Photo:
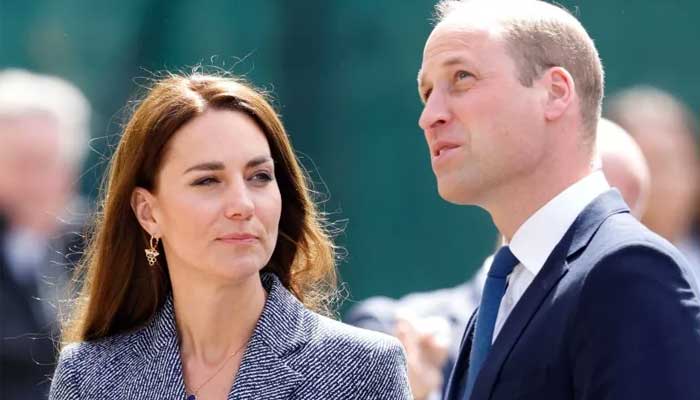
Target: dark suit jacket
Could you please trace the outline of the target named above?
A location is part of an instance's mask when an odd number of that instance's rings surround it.
[[[263,284],[268,292],[267,301],[250,340],[228,399],[368,399],[407,400],[411,398],[407,379],[404,354],[398,340],[387,335],[360,329],[323,317],[308,310],[271,274],[263,274]],[[50,400],[94,399],[185,399],[185,394],[173,305],[171,297],[151,323],[135,332],[113,336],[93,342],[82,342],[63,349],[51,388]]]
[[[5,219],[0,214],[0,400],[35,400],[46,399],[56,359],[55,341],[58,330],[56,319],[49,315],[45,310],[47,299],[46,294],[50,292],[59,292],[63,287],[58,279],[67,280],[71,266],[75,262],[80,251],[82,240],[78,223],[66,224],[50,241],[46,256],[39,270],[41,275],[23,282],[17,279],[10,270],[9,261],[5,251],[8,226]]]
[[[54,364],[54,349],[49,330],[50,324],[42,314],[34,298],[38,295],[35,284],[23,284],[15,279],[10,272],[7,258],[4,252],[4,241],[6,230],[0,220],[0,399],[39,399],[46,398],[49,380]]]
[[[656,399],[700,400],[700,302],[687,281],[687,263],[675,248],[635,220],[616,191],[609,191],[598,197],[581,213],[549,257],[504,324],[477,378],[471,400],[575,399],[596,400]],[[467,328],[460,355],[448,387],[447,399],[460,400],[465,383],[474,328],[473,317]]]

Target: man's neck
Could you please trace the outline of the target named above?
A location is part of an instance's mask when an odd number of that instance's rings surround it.
[[[537,211],[566,189],[590,174],[593,170],[589,167],[579,169],[578,171],[561,169],[556,173],[550,173],[541,176],[535,175],[526,181],[522,181],[503,190],[499,195],[494,197],[494,201],[484,206],[491,216],[498,230],[509,242],[520,227]]]

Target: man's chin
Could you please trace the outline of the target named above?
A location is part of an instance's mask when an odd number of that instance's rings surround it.
[[[465,190],[465,188],[458,184],[443,182],[441,183],[438,179],[438,193],[444,200],[457,205],[474,205],[478,204],[477,198],[478,198],[476,191]]]

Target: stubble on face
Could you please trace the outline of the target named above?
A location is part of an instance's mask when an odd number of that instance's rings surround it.
[[[527,92],[517,79],[517,71],[498,30],[470,29],[450,23],[441,23],[434,30],[426,44],[419,83],[424,94],[425,108],[420,122],[431,150],[434,171],[438,182],[438,191],[444,199],[457,204],[471,204],[484,206],[499,192],[499,188],[526,172],[537,152],[537,142],[524,137],[520,128],[526,128],[532,105],[523,97]],[[445,158],[436,163],[434,146],[444,141],[460,146],[449,159]],[[467,77],[458,79],[454,76]]]

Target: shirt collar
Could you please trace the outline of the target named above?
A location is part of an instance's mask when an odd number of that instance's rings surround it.
[[[567,188],[552,199],[528,218],[515,233],[509,245],[511,250],[523,266],[534,275],[538,273],[551,253],[584,208],[598,196],[611,188],[602,172],[597,170]]]

